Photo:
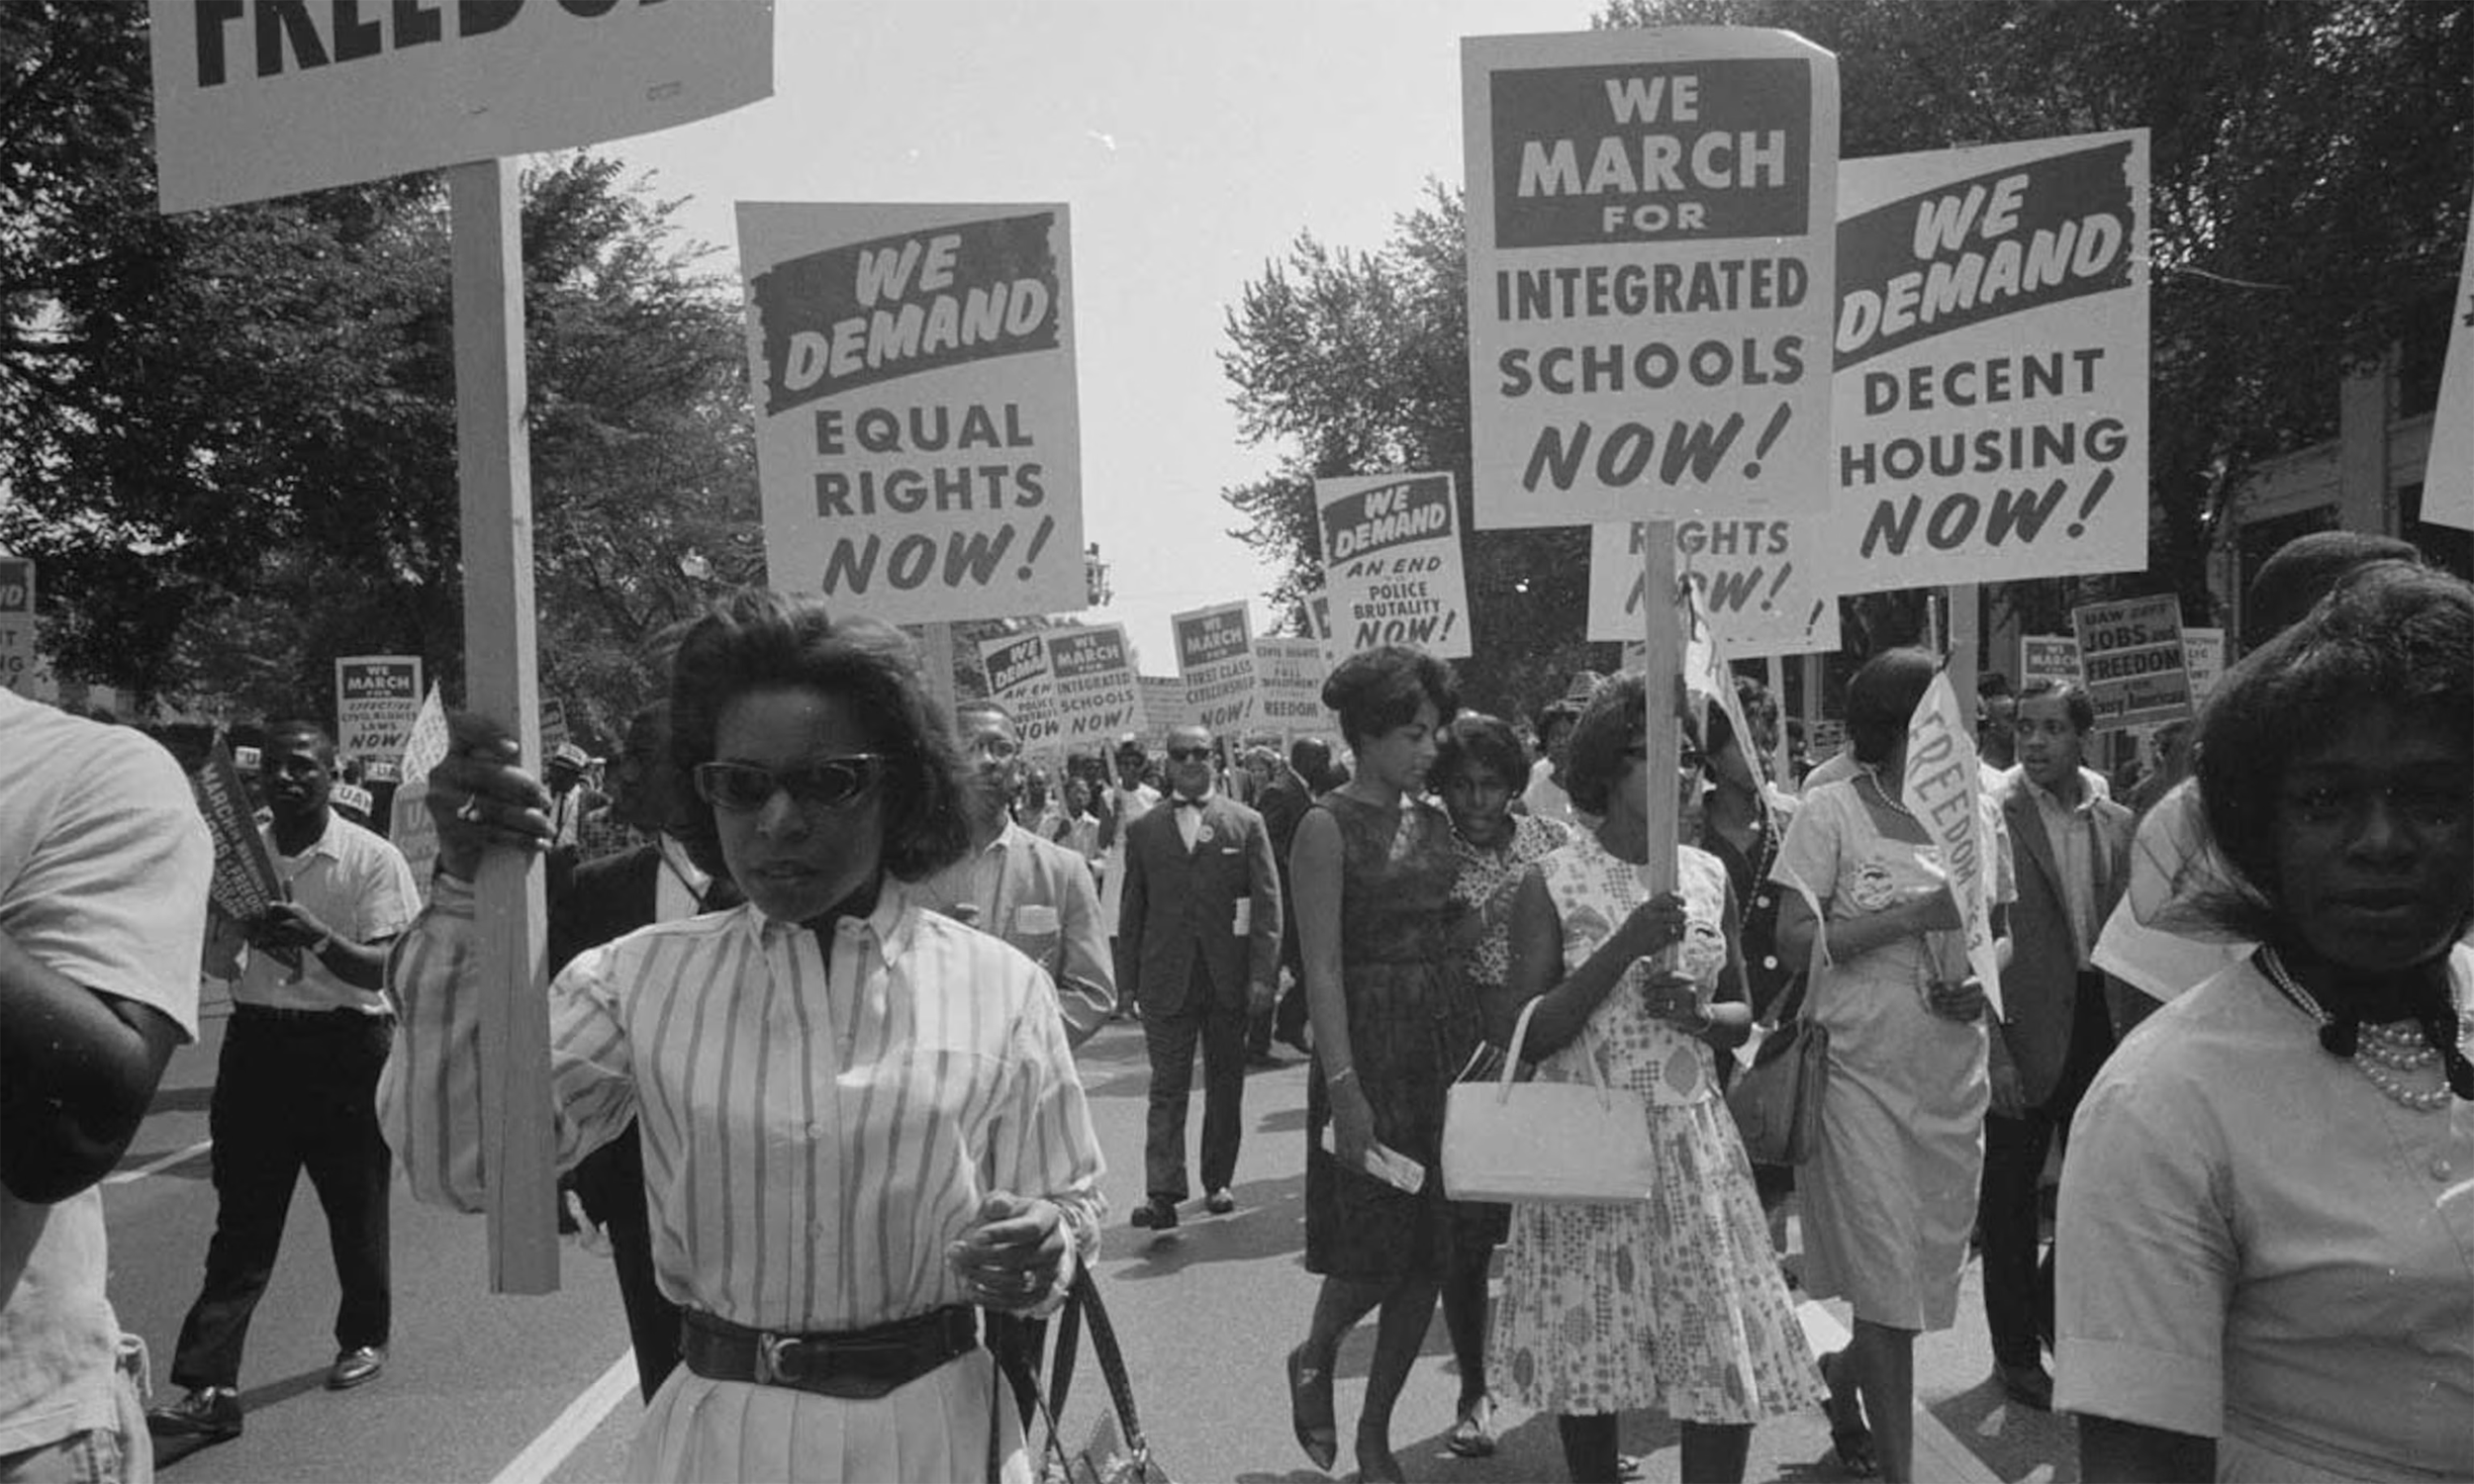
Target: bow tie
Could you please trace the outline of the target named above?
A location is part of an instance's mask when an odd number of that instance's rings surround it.
[[[1205,806],[1208,801],[1207,797],[1189,797],[1181,794],[1173,797],[1171,807],[1178,808],[1191,807],[1199,810]]]

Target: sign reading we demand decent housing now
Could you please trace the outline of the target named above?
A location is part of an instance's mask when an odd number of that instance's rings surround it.
[[[1467,39],[1463,47],[1475,523],[1482,527],[1564,525],[1720,514],[1819,512],[1826,507],[1830,432],[1828,358],[1837,168],[1837,69],[1830,53],[1783,33],[1722,27]]]
[[[1448,472],[1316,480],[1325,585],[1340,652],[1347,654],[1390,644],[1414,644],[1445,660],[1473,655],[1459,522],[1453,481]]]
[[[675,0],[401,0],[312,5],[293,0],[152,0],[148,8],[160,206],[165,213],[202,209],[367,181],[438,166],[567,147],[673,127],[766,97],[771,92],[772,0],[696,5]]]
[[[740,204],[738,218],[769,578],[778,590],[819,592],[832,603],[899,624],[1078,610],[1086,603],[1067,218],[1065,207]]]
[[[1834,390],[1835,487],[1827,555],[1840,593],[2143,569],[2146,564],[2149,230],[2147,135],[2138,131],[1849,161],[1841,170]]]

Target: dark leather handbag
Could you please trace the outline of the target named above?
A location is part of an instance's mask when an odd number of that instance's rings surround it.
[[[1000,1399],[1009,1391],[1030,1397],[1045,1435],[1035,1476],[1039,1484],[1173,1484],[1169,1475],[1153,1456],[1138,1416],[1122,1351],[1094,1278],[1087,1267],[1078,1269],[1064,1307],[1054,1316],[1054,1351],[1049,1383],[1043,1392],[1037,1381],[1037,1356],[1009,1344],[998,1348],[998,1365],[1011,1386],[996,1388]],[[1110,1408],[1102,1413],[1080,1447],[1070,1447],[1061,1437],[1059,1425],[1076,1367],[1082,1333],[1087,1328],[1110,1397]],[[993,1416],[991,1481],[998,1479]]]
[[[1793,1014],[1782,1019],[1758,1047],[1751,1065],[1736,1075],[1725,1097],[1736,1122],[1749,1161],[1789,1166],[1807,1162],[1819,1146],[1828,1072],[1829,1031],[1805,1013],[1799,996]]]

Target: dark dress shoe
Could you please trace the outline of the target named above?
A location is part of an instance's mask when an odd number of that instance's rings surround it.
[[[1181,1223],[1176,1203],[1161,1197],[1154,1197],[1132,1213],[1131,1224],[1136,1227],[1159,1231],[1174,1229]]]
[[[149,1409],[146,1414],[147,1431],[154,1437],[171,1438],[194,1438],[218,1440],[239,1436],[243,1429],[243,1416],[237,1389],[225,1387],[191,1388],[181,1400]]]
[[[346,1390],[365,1383],[377,1377],[383,1368],[386,1356],[384,1348],[377,1346],[362,1346],[340,1352],[327,1374],[326,1385],[329,1390]]]
[[[2052,1381],[2039,1360],[2018,1363],[1996,1362],[1996,1376],[2006,1396],[2015,1403],[2034,1410],[2049,1412],[2052,1406]]]
[[[1205,1203],[1206,1209],[1211,1215],[1228,1215],[1236,1209],[1236,1202],[1230,1190],[1223,1187],[1212,1191],[1207,1195]]]

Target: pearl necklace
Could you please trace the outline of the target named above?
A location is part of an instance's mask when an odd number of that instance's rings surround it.
[[[2353,1066],[2391,1101],[2415,1111],[2437,1111],[2446,1107],[2451,1096],[2443,1071],[2439,1085],[2429,1087],[2411,1086],[2404,1075],[2437,1064],[2440,1055],[2423,1039],[2418,1028],[2410,1023],[2360,1026]],[[2288,1000],[2322,1026],[2334,1019],[2290,974],[2273,948],[2262,948],[2253,959],[2273,986]],[[2474,1044],[2474,1027],[2468,1027],[2461,1016],[2460,1045]]]

